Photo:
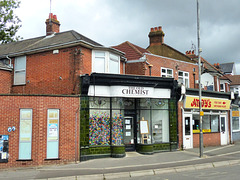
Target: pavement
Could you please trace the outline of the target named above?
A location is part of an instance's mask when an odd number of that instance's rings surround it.
[[[64,179],[71,180],[99,180],[128,178],[142,176],[152,176],[164,173],[178,172],[210,168],[240,164],[240,143],[234,144],[224,146],[210,147],[203,148],[203,158],[199,158],[199,149],[197,148],[189,149],[181,151],[167,152],[156,153],[152,155],[144,155],[133,152],[127,152],[125,158],[108,158],[96,159],[75,163],[74,164],[47,166],[32,168],[16,169],[0,170],[0,180],[13,179],[33,179],[56,180],[60,180]]]

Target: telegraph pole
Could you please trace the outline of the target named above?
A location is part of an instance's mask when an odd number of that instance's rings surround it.
[[[201,82],[201,58],[200,54],[202,50],[201,51],[200,44],[200,16],[199,1],[197,0],[197,29],[198,45],[198,58],[199,74],[199,118],[200,122],[199,127],[200,127],[199,142],[199,148],[200,158],[204,157],[203,156],[203,133],[202,129],[203,131],[202,118],[203,114],[202,107],[202,99]]]

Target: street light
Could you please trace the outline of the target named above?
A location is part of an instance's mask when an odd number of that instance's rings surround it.
[[[199,1],[197,0],[197,29],[198,45],[198,59],[199,75],[199,116],[200,122],[199,127],[200,125],[199,143],[199,148],[200,158],[204,157],[203,156],[203,142],[202,119],[203,114],[202,107],[202,101],[201,103],[202,98],[201,83],[201,58],[200,54],[202,50],[201,51],[200,44],[200,16]]]

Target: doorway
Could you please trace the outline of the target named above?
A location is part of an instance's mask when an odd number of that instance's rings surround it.
[[[220,125],[221,139],[221,145],[227,145],[228,141],[228,134],[227,127],[226,118],[227,120],[226,115],[220,115]]]
[[[124,125],[123,131],[124,135],[124,139],[123,141],[125,145],[125,150],[128,151],[135,151],[136,147],[135,136],[135,120],[134,116],[126,116],[124,117],[124,121],[123,125]]]
[[[191,114],[187,115],[185,113],[184,117],[183,126],[183,147],[184,149],[188,149],[193,148],[193,140],[192,125],[192,116]]]

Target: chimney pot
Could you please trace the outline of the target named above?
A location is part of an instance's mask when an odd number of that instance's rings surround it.
[[[57,20],[57,16],[55,15],[53,15],[53,19]]]
[[[150,30],[148,37],[149,37],[150,46],[155,45],[160,45],[164,43],[164,35],[165,35],[163,31],[162,32],[162,27],[160,26],[156,27],[151,28],[151,32]]]
[[[49,13],[49,19],[53,19],[53,13]]]
[[[45,23],[46,23],[46,33],[47,37],[49,35],[51,35],[55,33],[59,33],[60,29],[60,24],[58,20],[57,21],[57,16],[55,15],[52,14],[54,13],[49,13],[49,19],[47,19]]]

